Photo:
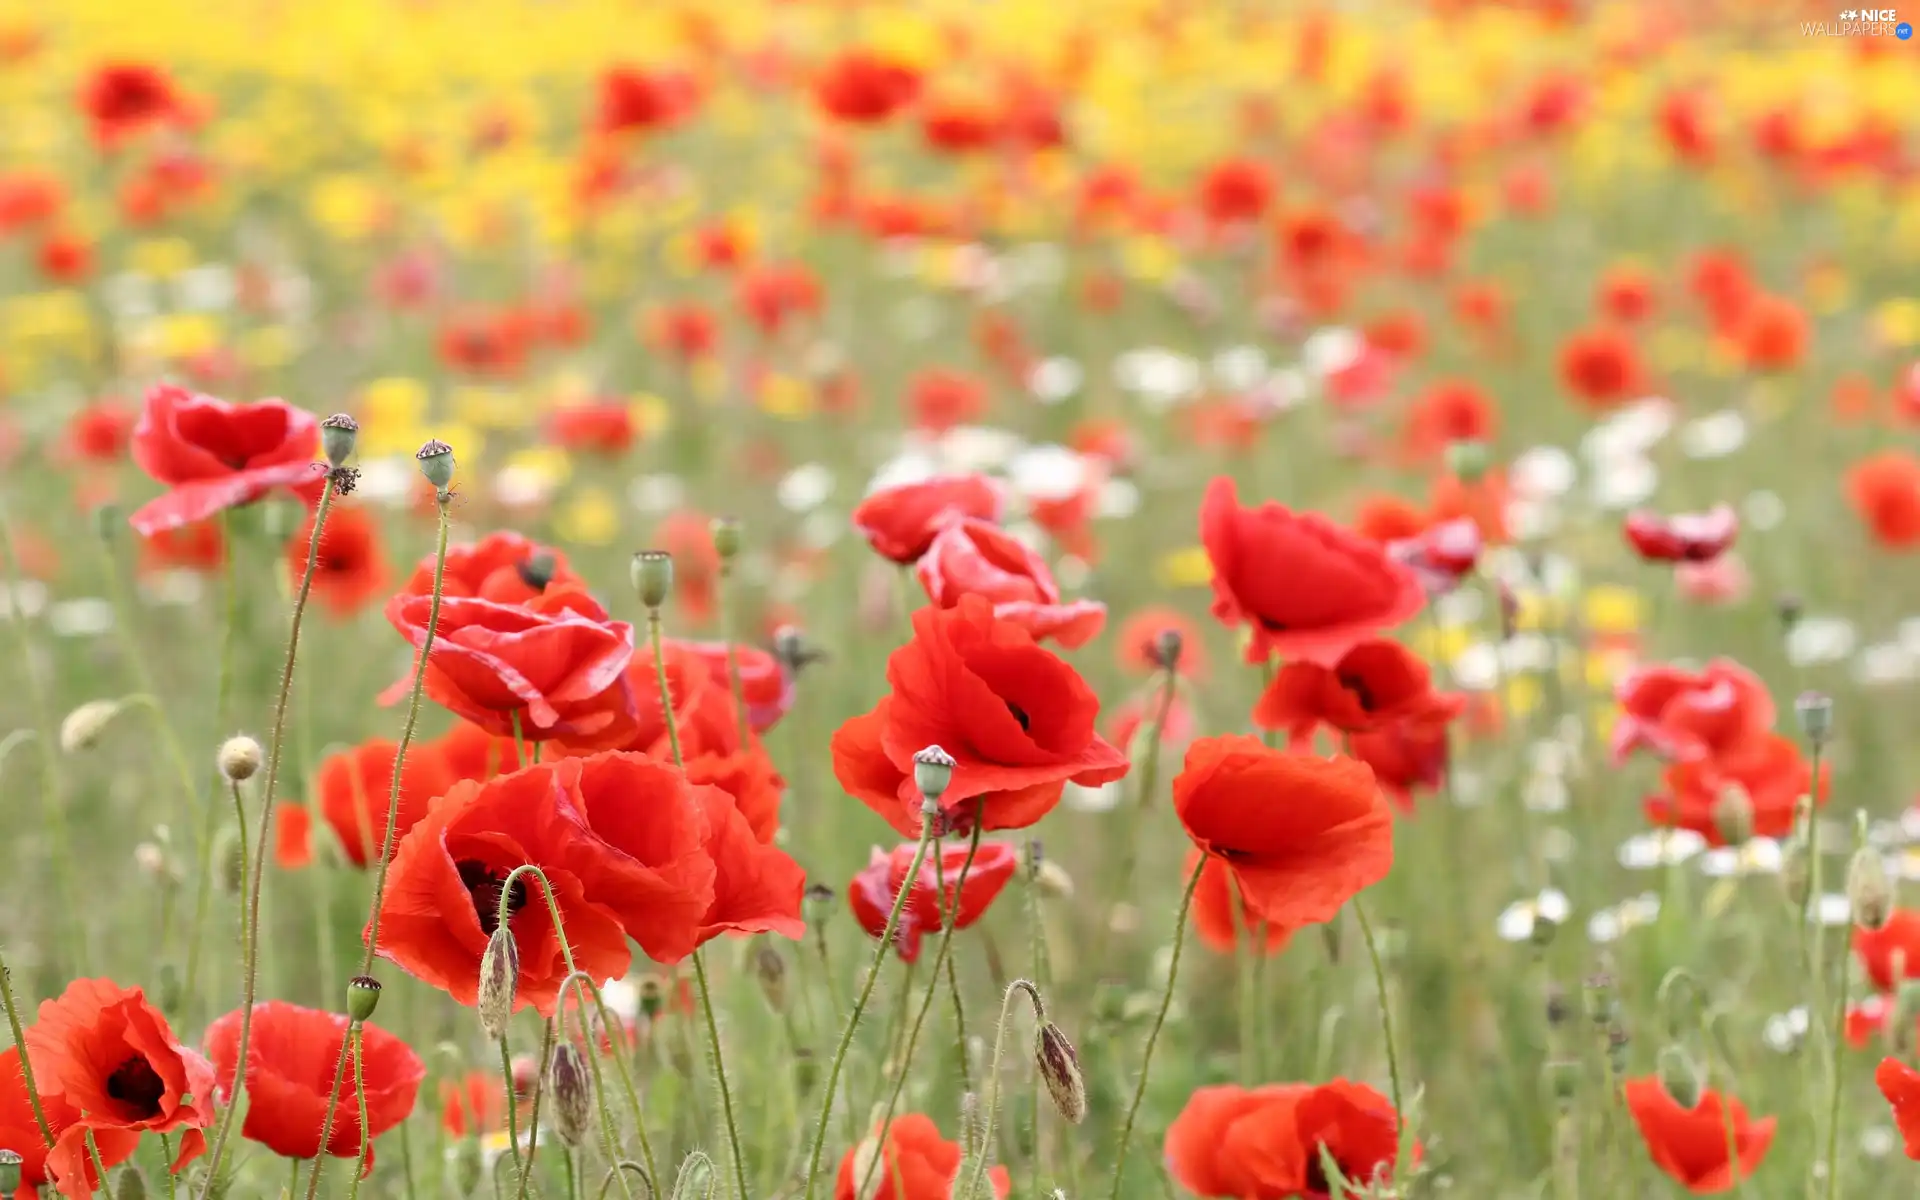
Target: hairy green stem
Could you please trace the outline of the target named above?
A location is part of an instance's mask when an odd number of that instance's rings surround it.
[[[51,1148],[55,1142],[55,1137],[45,1115],[40,1095],[35,1080],[15,997],[12,990],[10,969],[0,958],[0,1002],[4,1007],[14,1045],[18,1053],[22,1080],[36,1124],[47,1147]]]
[[[222,518],[224,552],[222,571],[225,611],[213,718],[217,724],[224,724],[231,698],[239,629],[239,588],[235,568],[237,553],[234,522],[229,509]],[[218,809],[209,798],[202,803],[204,815],[197,848],[198,870],[193,918],[189,932],[182,994],[187,1004],[197,1001],[203,932],[210,910],[212,895],[212,848],[216,836]]]
[[[1137,1116],[1146,1092],[1154,1051],[1173,1001],[1191,904],[1206,864],[1204,857],[1193,871],[1185,889],[1176,919],[1176,928],[1167,980],[1154,1022],[1150,1029],[1143,1056],[1139,1079],[1123,1123],[1113,1162],[1113,1177],[1109,1200],[1119,1200],[1125,1171],[1126,1159]]]
[[[1003,997],[987,1084],[988,1089],[981,1118],[982,1126],[978,1139],[979,1153],[964,1189],[956,1193],[956,1200],[969,1200],[978,1195],[985,1178],[997,1129],[1001,1087],[1001,1068],[1015,997],[1025,993],[1034,1014],[1036,1032],[1047,1023],[1045,1004],[1037,987],[1032,981],[1016,979],[1009,984]]]
[[[1393,1031],[1392,1004],[1374,930],[1361,898],[1356,895],[1352,903],[1368,954],[1380,1005],[1382,1034],[1397,1128],[1396,1151],[1392,1179],[1398,1181],[1405,1156],[1408,1128],[1404,1107],[1402,1082]]]

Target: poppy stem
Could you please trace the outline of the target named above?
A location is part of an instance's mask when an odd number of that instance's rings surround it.
[[[1839,1129],[1842,1110],[1842,1049],[1845,1043],[1848,1003],[1846,975],[1848,955],[1844,953],[1837,958],[1834,983],[1834,1014],[1828,1060],[1830,1080],[1827,1139],[1824,1159],[1826,1166],[1826,1199],[1833,1200],[1839,1193],[1840,1163],[1837,1156]],[[1737,1177],[1739,1161],[1737,1157],[1730,1160],[1730,1167]],[[1894,1018],[1889,1016],[1889,1029]],[[1814,788],[1818,786],[1816,774]]]
[[[323,1119],[318,1145],[320,1149],[314,1157],[306,1189],[306,1200],[316,1200],[320,1181],[326,1159],[325,1147],[331,1139],[334,1115],[345,1074],[349,1047],[348,1030],[342,1030],[341,1050],[336,1057],[336,1067],[329,1093],[326,1112]]]
[[[518,1105],[510,1050],[508,1040],[503,1033],[499,1040],[500,1059],[506,1098],[506,1113],[509,1137],[509,1150],[517,1176],[523,1172],[518,1126]],[[476,1124],[479,1115],[476,1109]]]
[[[616,1125],[608,1104],[598,1048],[592,1045],[593,1035],[587,1016],[587,1000],[590,995],[598,1001],[598,990],[587,973],[573,969],[562,983],[560,993],[562,1004],[557,1016],[561,1025],[560,1036],[566,1038],[564,999],[569,987],[577,990],[581,1037],[585,1046],[584,1056],[592,1078],[595,1107],[600,1120],[603,1151],[608,1162],[617,1161],[619,1153]],[[603,1020],[603,1030],[608,1040],[608,1053],[618,1061],[623,1058],[623,1049],[615,1039],[617,1027],[606,1025]],[[649,1160],[652,1150],[647,1146],[643,1120],[636,1116],[637,1127]],[[618,1175],[622,1193],[632,1200],[632,1192],[623,1175]]]
[[[814,1200],[828,1126],[831,1120],[840,1075],[853,1038],[891,949],[913,882],[917,877],[933,838],[940,808],[936,798],[923,796],[921,811],[922,832],[913,858],[906,872],[868,966],[859,994],[838,1041],[825,1083],[824,1097],[809,1159],[804,1200]]]
[[[1128,894],[1138,858],[1138,833],[1139,823],[1153,797],[1159,769],[1164,731],[1176,695],[1177,673],[1173,667],[1163,668],[1159,703],[1145,732],[1148,739],[1132,802],[1122,815],[1120,836],[1122,840],[1119,869],[1113,896],[1124,897]],[[1113,926],[1110,904],[1103,913],[1090,962],[1100,964],[1107,961],[1106,953]],[[1136,745],[1140,734],[1136,732],[1134,740]]]
[[[197,847],[198,867],[194,910],[188,940],[182,992],[183,1004],[197,1002],[203,928],[208,918],[212,895],[212,851],[217,829],[218,809],[208,794],[202,803],[203,819]],[[225,603],[224,626],[213,715],[216,723],[224,726],[233,686],[235,649],[239,634],[239,586],[235,573],[236,552],[232,509],[222,513],[222,574]],[[314,544],[310,549],[307,572],[309,581],[314,569],[320,522],[316,521]],[[331,484],[324,485],[322,503],[330,498]]]
[[[1032,981],[1017,979],[1009,984],[1003,997],[987,1085],[987,1094],[983,1107],[978,1145],[965,1147],[965,1153],[978,1155],[972,1165],[965,1188],[955,1193],[955,1200],[973,1200],[984,1182],[997,1130],[1001,1088],[1001,1069],[1006,1040],[1016,995],[1025,994],[1034,1014],[1036,1037],[1047,1022],[1046,1005],[1037,987]]]
[[[712,992],[701,952],[697,948],[692,956],[716,1083],[719,1091],[739,1200],[744,1200],[751,1195],[747,1187],[744,1160],[715,1012],[712,1002]]]
[[[528,1146],[516,1194],[516,1200],[525,1200],[536,1157],[541,1101],[546,1077],[553,1052],[555,1037],[555,1022],[549,1019],[545,1024],[540,1055],[540,1068],[536,1076],[529,1116]]]
[[[746,755],[752,744],[752,727],[745,699],[743,678],[740,671],[734,624],[734,611],[731,601],[732,566],[730,560],[722,560],[718,575],[719,584],[716,590],[719,625],[726,649],[729,691],[735,705],[740,753]]]
[[[349,1035],[353,1048],[354,1081],[359,1129],[359,1144],[356,1155],[356,1168],[350,1185],[348,1200],[357,1200],[361,1182],[370,1169],[371,1142],[368,1107],[365,1084],[363,1023],[355,1021],[350,1027]]]
[[[259,919],[265,864],[271,842],[274,800],[285,743],[286,721],[304,614],[318,565],[321,538],[334,495],[333,479],[329,474],[316,509],[303,578],[291,612],[288,640],[269,742],[258,843],[252,858],[254,865],[250,882],[246,873],[246,824],[244,806],[237,782],[230,782],[241,831],[242,879],[247,898],[242,920],[243,984],[234,1081],[213,1145],[199,1200],[207,1200],[215,1187],[245,1086],[252,1018],[258,979]],[[196,916],[187,974],[186,997],[194,997],[194,953],[198,948],[201,920]],[[222,664],[222,696],[215,713],[223,720],[230,664]],[[229,633],[233,628],[231,564],[229,568]],[[211,865],[203,851],[203,879],[210,874]],[[228,547],[229,565],[234,552]]]
[[[958,982],[954,956],[942,952],[946,979],[954,1013],[957,1044],[957,1060],[963,1092],[974,1091],[967,1046],[968,1038],[964,1007]],[[943,917],[947,926],[942,939],[943,948],[954,930],[959,910],[959,889],[964,886],[966,869],[970,868],[980,844],[981,825],[976,821],[965,865],[949,903],[944,872],[944,853],[934,855],[936,883],[944,910]],[[911,1041],[908,1046],[909,1055],[913,1047]]]
[[[1109,1200],[1119,1200],[1126,1164],[1126,1158],[1136,1119],[1146,1091],[1154,1050],[1172,1004],[1192,901],[1207,863],[1204,855],[1189,878],[1176,918],[1176,928],[1166,982],[1161,1001],[1144,1050],[1140,1075],[1124,1121],[1114,1156],[1114,1171]]]
[[[984,829],[976,806],[973,835],[954,888],[954,905],[946,906],[944,881],[940,883],[943,929],[927,988],[906,1037],[889,1097],[876,1136],[876,1143],[884,1146],[903,1091],[908,1070],[922,1028],[930,1011],[941,980],[943,967],[952,967],[951,948],[960,896],[976,856]],[[868,1195],[868,1187],[881,1156],[876,1156],[868,1167],[857,1194]],[[961,1043],[961,1055],[965,1057],[964,1032]],[[917,870],[908,877],[910,883],[917,875]],[[970,1082],[962,1090],[972,1091]],[[956,988],[955,1006],[959,1005]]]
[[[1353,901],[1353,907],[1368,953],[1380,1007],[1382,1036],[1388,1066],[1391,1097],[1395,1114],[1397,1137],[1392,1179],[1398,1181],[1405,1154],[1408,1126],[1404,1111],[1402,1082],[1393,1031],[1391,1000],[1375,934],[1362,899],[1356,895]]]
[[[22,1080],[35,1120],[46,1146],[51,1149],[55,1142],[55,1137],[47,1121],[34,1077],[16,1001],[11,985],[11,971],[0,958],[0,1001],[4,1006],[14,1046],[18,1055]]]

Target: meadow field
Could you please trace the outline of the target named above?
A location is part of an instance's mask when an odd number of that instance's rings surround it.
[[[1920,51],[1901,12],[1729,0],[1050,0],[0,0],[0,1002],[0,1197],[643,1200],[1637,1200],[1694,1193],[1762,1200],[1895,1200],[1920,1194],[1920,914],[1900,894],[1920,872],[1920,453]]]

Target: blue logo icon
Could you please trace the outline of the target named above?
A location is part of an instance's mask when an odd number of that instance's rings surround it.
[[[1896,36],[1902,41],[1911,39],[1913,32],[1913,27],[1911,23],[1906,22],[1902,22],[1896,26],[1894,31]]]

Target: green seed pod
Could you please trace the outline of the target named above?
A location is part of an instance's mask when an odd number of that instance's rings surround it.
[[[359,426],[352,416],[344,413],[336,413],[321,421],[322,447],[330,467],[342,467],[354,451]]]
[[[933,744],[914,754],[914,777],[915,785],[926,801],[936,803],[945,792],[950,783],[957,762],[939,746]]]
[[[710,530],[714,548],[723,565],[729,562],[739,555],[743,542],[743,530],[741,522],[733,517],[716,517],[711,523]]]
[[[347,985],[347,1010],[350,1017],[355,1023],[363,1023],[371,1018],[378,1005],[382,986],[377,979],[367,976],[354,976]]]
[[[671,593],[674,578],[673,559],[668,552],[657,550],[644,550],[634,554],[630,567],[630,580],[642,605],[649,609],[657,609],[663,605]]]
[[[1824,745],[1831,737],[1833,722],[1831,698],[1821,693],[1808,691],[1800,694],[1795,700],[1795,709],[1803,735],[1811,745],[1818,747]]]
[[[1853,922],[1858,928],[1868,931],[1879,931],[1889,923],[1894,907],[1894,888],[1880,853],[1863,845],[1850,860],[1846,877],[1846,892]]]
[[[9,1149],[0,1149],[0,1195],[11,1195],[21,1187],[23,1157],[16,1151]]]
[[[450,487],[454,475],[456,464],[452,447],[436,439],[427,441],[416,453],[416,460],[424,476],[438,493],[446,493]]]

